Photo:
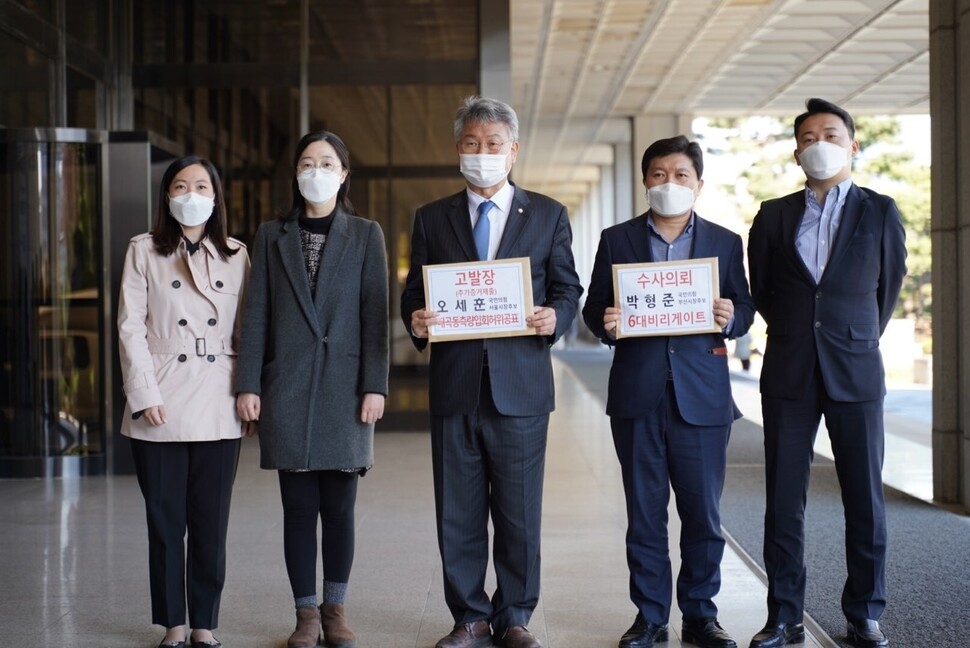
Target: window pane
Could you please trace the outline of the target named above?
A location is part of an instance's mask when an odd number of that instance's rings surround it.
[[[49,110],[50,97],[49,92],[53,80],[50,76],[52,61],[38,51],[0,31],[0,65],[4,71],[0,83],[2,90],[0,105],[0,126],[13,127],[44,127],[50,125]]]

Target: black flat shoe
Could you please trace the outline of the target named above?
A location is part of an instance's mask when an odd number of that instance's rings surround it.
[[[848,641],[859,648],[883,648],[889,645],[889,641],[880,629],[877,621],[865,619],[867,620],[851,621],[847,621],[847,637]]]
[[[805,638],[803,624],[797,623],[773,623],[769,622],[760,632],[753,637],[748,648],[779,648],[785,645],[803,643]]]
[[[682,641],[703,648],[737,648],[737,644],[720,625],[715,618],[702,618],[683,622],[682,629]]]
[[[158,648],[185,648],[186,644],[185,640],[172,642],[164,642],[164,640],[159,644]]]
[[[222,644],[214,637],[212,642],[200,641],[192,640],[190,645],[194,648],[222,648]]]
[[[619,648],[652,648],[655,644],[668,641],[668,630],[666,625],[657,625],[647,622],[639,612],[633,624],[621,638],[618,644]]]

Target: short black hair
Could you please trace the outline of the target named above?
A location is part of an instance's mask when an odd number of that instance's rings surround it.
[[[682,153],[688,156],[691,160],[699,179],[702,178],[703,168],[703,153],[699,144],[689,141],[685,135],[679,135],[675,137],[657,140],[647,147],[643,155],[641,165],[642,175],[645,179],[650,164],[654,158],[667,156],[671,154]]]
[[[832,114],[837,116],[843,121],[846,126],[851,140],[855,138],[855,129],[854,120],[848,112],[839,106],[823,99],[817,98],[811,98],[806,101],[806,111],[795,118],[794,123],[794,133],[797,140],[801,124],[809,117],[818,114]]]

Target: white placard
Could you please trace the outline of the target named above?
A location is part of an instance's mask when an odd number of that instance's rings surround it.
[[[722,328],[714,321],[713,302],[719,295],[718,261],[716,257],[678,261],[613,265],[615,303],[621,310],[621,317],[615,337],[686,335],[700,333],[719,332]]]
[[[426,308],[437,312],[436,323],[429,327],[430,342],[467,339],[535,335],[535,330],[526,325],[526,317],[533,313],[533,303],[530,260],[526,257],[479,262],[429,265],[423,267]]]

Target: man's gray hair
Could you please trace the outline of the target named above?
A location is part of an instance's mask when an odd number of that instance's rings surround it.
[[[467,124],[476,123],[498,122],[506,125],[510,133],[511,141],[518,141],[518,119],[515,111],[511,106],[499,100],[477,96],[469,96],[464,101],[464,105],[457,110],[454,126],[455,142],[459,141],[462,131]]]

